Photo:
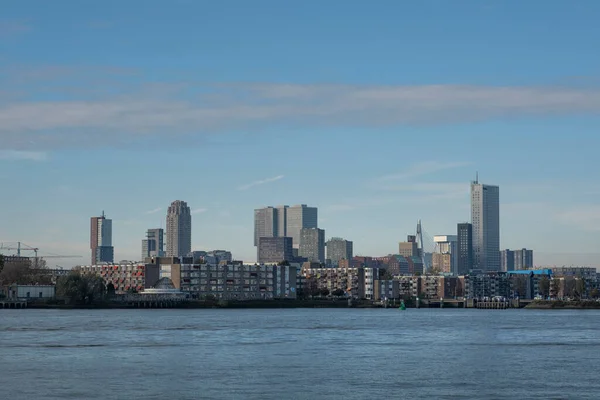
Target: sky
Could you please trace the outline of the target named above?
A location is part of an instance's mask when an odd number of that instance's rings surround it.
[[[40,249],[40,254],[79,255],[83,258],[49,259],[49,264],[67,267],[88,262],[90,218],[104,213],[113,220],[113,241],[116,259],[139,260],[146,229],[164,226],[167,206],[174,200],[186,200],[193,211],[192,247],[196,250],[227,249],[238,259],[254,262],[253,209],[269,205],[306,204],[319,208],[319,225],[327,235],[353,240],[356,255],[379,256],[397,252],[397,243],[413,233],[419,218],[427,235],[456,234],[456,223],[470,220],[469,184],[478,171],[481,182],[500,186],[501,248],[531,248],[537,265],[600,265],[597,237],[600,232],[600,143],[599,16],[600,2],[532,0],[526,2],[351,0],[284,2],[274,0],[168,1],[144,0],[85,2],[77,0],[3,0],[0,28],[0,243],[22,242]]]

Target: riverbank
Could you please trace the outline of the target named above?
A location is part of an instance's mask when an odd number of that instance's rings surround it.
[[[260,309],[291,308],[375,308],[382,307],[366,301],[353,302],[351,306],[346,299],[332,300],[328,299],[306,300],[279,299],[275,300],[258,300],[236,301],[229,300],[225,301],[209,300],[193,300],[181,302],[163,303],[159,306],[146,306],[145,304],[135,303],[113,302],[107,301],[90,304],[67,304],[56,302],[32,302],[28,303],[27,308],[32,309],[128,309],[151,308],[205,309],[240,309],[244,308],[249,309],[253,308]]]
[[[549,301],[543,300],[535,300],[524,308],[531,309],[600,309],[600,302],[590,300],[586,301],[565,301],[553,300]]]

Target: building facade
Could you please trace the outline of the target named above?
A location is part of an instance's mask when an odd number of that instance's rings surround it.
[[[458,253],[457,262],[457,275],[465,275],[469,273],[469,271],[473,269],[473,239],[472,224],[468,223],[459,223],[457,226],[457,249]]]
[[[257,260],[258,264],[269,263],[279,263],[283,261],[293,261],[295,258],[293,252],[293,246],[292,248],[293,239],[289,237],[260,237],[259,242]]]
[[[274,207],[271,206],[254,210],[254,245],[257,246],[261,237],[291,237],[293,248],[300,249],[300,244],[301,230],[305,228],[318,228],[318,209],[315,207],[310,207],[305,204],[291,206],[285,205]]]
[[[333,267],[338,266],[340,260],[353,260],[353,242],[340,238],[335,237],[326,242],[327,256],[327,261],[328,259]]]
[[[408,235],[406,242],[399,242],[399,250],[398,254],[407,257],[420,256],[418,246],[416,239],[416,236],[412,235]]]
[[[158,270],[147,269],[144,263],[126,263],[121,264],[109,264],[82,266],[74,268],[83,274],[87,274],[99,276],[104,280],[105,285],[113,284],[116,293],[124,293],[130,291],[140,291],[145,288],[152,287],[158,280]]]
[[[434,235],[435,251],[432,256],[432,260],[431,265],[434,271],[438,271],[446,273],[451,273],[458,276],[458,240],[457,235]]]
[[[92,217],[91,220],[90,241],[91,255],[91,264],[97,264],[106,262],[111,264],[114,260],[114,249],[112,245],[112,220],[106,218],[104,211],[100,217]]]
[[[160,228],[154,229],[148,229],[146,233],[146,239],[142,240],[142,261],[147,257],[160,257],[164,256],[164,230]]]
[[[514,250],[514,270],[522,270],[532,268],[534,267],[533,260],[533,250],[524,249]]]
[[[185,256],[191,252],[191,241],[192,221],[190,208],[185,201],[176,200],[172,202],[167,212],[166,223],[166,257],[181,257]]]
[[[302,228],[300,234],[300,245],[298,255],[301,257],[305,258],[310,262],[314,262],[325,263],[325,231],[318,228]]]
[[[473,246],[474,268],[486,271],[500,271],[500,237],[499,202],[499,187],[491,185],[482,184],[475,180],[471,185],[471,215]]]

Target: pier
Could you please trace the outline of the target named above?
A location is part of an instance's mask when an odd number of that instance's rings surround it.
[[[21,300],[0,300],[0,308],[5,309],[22,309],[27,308],[27,301]]]

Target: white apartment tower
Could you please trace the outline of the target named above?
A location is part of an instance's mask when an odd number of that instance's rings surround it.
[[[190,208],[185,201],[176,200],[172,203],[168,210],[166,220],[166,257],[178,257],[187,256],[191,251],[191,213]]]
[[[480,184],[477,177],[471,184],[471,211],[473,254],[474,268],[489,271],[499,271],[501,266],[500,257],[500,233],[499,210],[499,186]]]

